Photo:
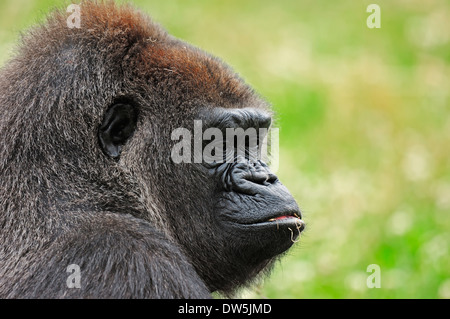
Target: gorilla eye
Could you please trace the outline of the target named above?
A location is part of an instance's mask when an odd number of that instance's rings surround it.
[[[119,157],[122,147],[133,134],[136,128],[137,118],[137,111],[136,107],[130,104],[122,103],[117,103],[110,107],[106,113],[98,133],[99,142],[102,149],[105,154],[113,158]]]

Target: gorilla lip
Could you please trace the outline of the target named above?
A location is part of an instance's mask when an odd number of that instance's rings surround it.
[[[270,223],[274,223],[274,221],[277,225],[277,227],[280,225],[284,224],[288,224],[295,223],[296,227],[299,231],[300,232],[304,230],[305,226],[305,224],[303,220],[296,214],[292,215],[284,215],[273,218],[270,218],[267,222],[263,222],[263,224]]]
[[[295,213],[292,215],[282,215],[277,217],[271,218],[267,221],[271,222],[274,221],[281,220],[289,218],[295,218],[301,221],[302,222],[303,222],[300,217],[296,214]]]
[[[296,214],[285,214],[262,221],[254,223],[253,225],[258,225],[267,224],[265,225],[276,223],[276,224],[281,226],[282,225],[295,224],[300,226],[302,231],[304,229],[304,225],[305,225],[304,221]]]
[[[273,221],[280,220],[288,218],[300,218],[296,216],[292,216],[284,215],[283,216],[275,217],[277,218],[272,218],[268,220],[269,222]]]
[[[245,223],[234,221],[236,220],[231,220],[231,222],[238,224],[242,226],[268,226],[274,224],[278,227],[286,225],[287,226],[296,225],[298,230],[303,231],[305,227],[305,223],[298,215],[294,213],[295,214],[288,214],[282,215],[268,219],[250,222]]]

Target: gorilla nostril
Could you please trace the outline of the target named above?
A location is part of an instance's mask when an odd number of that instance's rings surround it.
[[[267,166],[263,165],[258,161],[256,162],[248,162],[244,170],[247,173],[241,176],[241,177],[252,183],[258,184],[262,185],[267,186],[274,183],[278,180],[277,176],[275,174],[271,173]]]
[[[278,178],[275,174],[269,173],[268,176],[267,182],[271,184],[275,183],[278,179]]]
[[[251,178],[249,178],[249,182],[250,180],[251,182],[263,185],[266,185],[269,178],[270,177],[265,174],[262,174],[258,173],[256,174],[252,174]]]
[[[268,186],[275,183],[278,179],[277,176],[271,173],[263,172],[260,171],[258,172],[253,171],[249,176],[244,179],[246,179],[250,182],[261,185]]]

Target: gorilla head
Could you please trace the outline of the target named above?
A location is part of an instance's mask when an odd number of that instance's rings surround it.
[[[173,160],[174,149],[179,141],[173,138],[173,131],[183,127],[193,132],[195,121],[202,120],[202,135],[210,127],[226,133],[228,129],[267,129],[272,124],[270,107],[222,61],[171,36],[144,15],[129,6],[118,6],[113,3],[87,1],[80,6],[81,28],[68,28],[66,11],[56,11],[43,26],[36,27],[25,35],[16,55],[0,72],[0,101],[2,116],[0,123],[0,177],[4,186],[0,191],[1,211],[0,296],[8,297],[208,297],[213,290],[228,293],[248,282],[291,246],[304,227],[296,201],[262,160],[236,155],[237,145],[224,147],[223,160],[179,162]],[[68,288],[66,268],[72,264],[80,266],[81,288]],[[193,146],[200,141],[191,135]],[[247,144],[244,154],[250,153]]]

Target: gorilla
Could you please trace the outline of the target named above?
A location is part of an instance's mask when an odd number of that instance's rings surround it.
[[[203,120],[203,130],[214,127],[224,132],[229,128],[270,128],[272,115],[269,105],[259,96],[229,67],[217,58],[170,35],[143,13],[129,5],[89,0],[80,4],[81,28],[70,28],[67,23],[68,13],[64,10],[56,10],[42,23],[24,34],[14,56],[0,71],[0,204],[0,298],[210,298],[215,291],[227,296],[265,274],[279,257],[292,246],[304,228],[299,207],[288,191],[262,160],[218,161],[211,163],[185,162],[175,163],[171,155],[175,143],[171,133],[179,127],[192,128],[195,120]]]

